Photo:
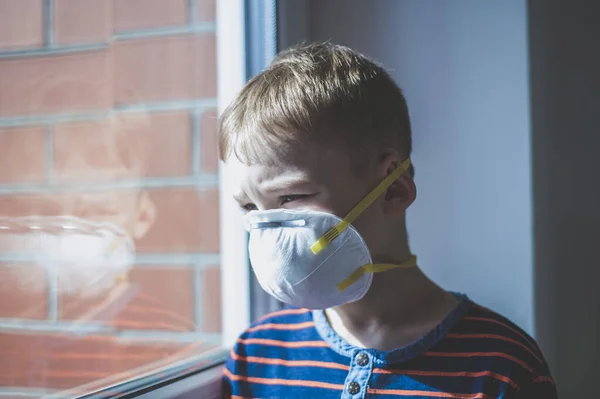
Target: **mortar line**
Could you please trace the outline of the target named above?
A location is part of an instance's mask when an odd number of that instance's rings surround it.
[[[194,281],[194,296],[194,318],[196,327],[196,331],[202,331],[203,327],[204,313],[204,308],[206,304],[203,303],[202,293],[203,281],[203,277],[202,268],[197,266],[193,269]]]
[[[201,151],[202,153],[201,144],[200,117],[200,113],[198,109],[194,109],[191,114],[190,118],[191,122],[192,145],[191,156],[191,163],[192,161],[191,169],[194,176],[200,175],[201,169]]]
[[[44,0],[44,41],[45,47],[50,48],[54,47],[54,0]]]
[[[188,0],[188,22],[190,26],[194,26],[196,22],[197,8],[197,4],[196,0]]]

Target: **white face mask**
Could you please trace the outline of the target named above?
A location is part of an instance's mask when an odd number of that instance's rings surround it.
[[[124,230],[110,223],[97,223],[70,216],[33,216],[14,218],[0,218],[0,256],[6,261],[10,262],[23,291],[40,292],[47,286],[48,279],[55,279],[58,293],[85,297],[93,297],[103,293],[112,287],[120,278],[124,277],[134,262],[135,250],[133,240]],[[32,272],[31,263],[42,268],[44,274]]]
[[[250,211],[244,218],[245,229],[250,233],[249,252],[251,263],[258,280],[264,290],[282,302],[299,307],[311,309],[325,309],[356,301],[362,298],[370,288],[374,272],[381,272],[395,268],[416,266],[416,257],[411,257],[407,262],[398,265],[386,264],[373,264],[370,252],[364,240],[351,223],[396,180],[410,167],[410,160],[406,160],[368,195],[343,219],[326,212],[285,210],[281,209],[262,211]]]

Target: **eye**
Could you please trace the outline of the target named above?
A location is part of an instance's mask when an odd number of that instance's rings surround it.
[[[310,195],[306,195],[305,194],[301,195],[288,195],[282,196],[280,197],[280,201],[281,205],[283,205],[289,202],[291,202],[307,198],[308,197],[310,197]]]
[[[255,204],[251,203],[246,203],[248,204],[241,205],[240,208],[245,212],[249,212],[253,210],[257,210],[257,208]]]

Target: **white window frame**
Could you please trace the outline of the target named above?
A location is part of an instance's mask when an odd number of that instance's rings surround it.
[[[250,270],[247,252],[247,237],[243,227],[239,208],[233,199],[233,178],[235,171],[229,166],[221,162],[219,169],[220,240],[222,316],[222,346],[228,348],[234,345],[239,335],[250,323]],[[216,17],[217,33],[217,67],[218,109],[220,115],[246,83],[245,25],[243,0],[218,0]]]

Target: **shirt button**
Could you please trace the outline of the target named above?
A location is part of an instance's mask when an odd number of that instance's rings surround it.
[[[358,394],[361,390],[361,389],[360,385],[356,382],[350,382],[347,387],[347,390],[350,395],[354,395]]]
[[[363,367],[369,364],[369,359],[368,355],[364,352],[360,352],[356,357],[356,362],[359,366]]]

